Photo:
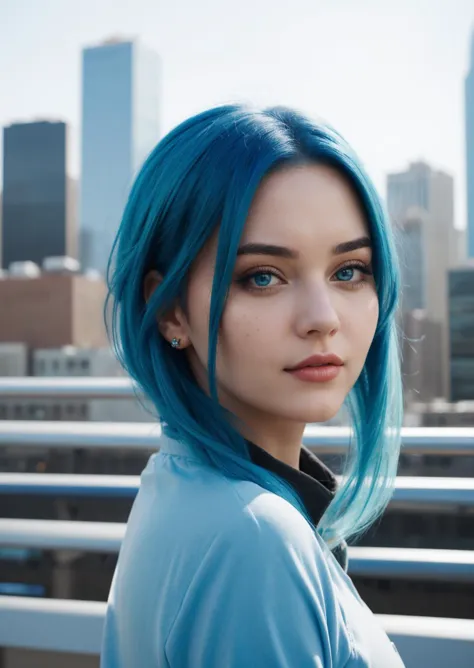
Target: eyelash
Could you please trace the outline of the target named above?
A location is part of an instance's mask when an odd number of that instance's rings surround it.
[[[258,287],[254,286],[250,287],[249,284],[250,280],[256,276],[263,274],[271,275],[283,280],[279,274],[273,269],[268,267],[262,267],[238,279],[236,282],[241,285],[246,289],[250,291],[259,292],[267,291],[277,286]],[[372,276],[373,272],[370,265],[360,262],[350,261],[337,269],[334,273],[334,275],[344,269],[350,268],[359,270],[364,276]],[[367,278],[363,278],[357,282],[349,281],[336,281],[345,284],[351,289],[356,289],[366,282]]]

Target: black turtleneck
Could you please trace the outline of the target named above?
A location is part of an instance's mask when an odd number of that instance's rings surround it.
[[[292,467],[277,459],[251,441],[247,440],[250,457],[254,463],[276,474],[290,484],[297,493],[302,501],[315,527],[319,524],[320,520],[333,498],[337,488],[337,481],[333,472],[306,447],[302,446],[300,453],[299,470]],[[344,542],[332,551],[335,557],[343,569],[347,571],[347,546]]]

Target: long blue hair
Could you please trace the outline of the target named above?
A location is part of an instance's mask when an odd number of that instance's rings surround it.
[[[399,295],[399,272],[391,229],[383,206],[371,181],[348,143],[330,125],[314,122],[294,110],[282,106],[260,110],[237,104],[215,107],[186,120],[164,137],[149,155],[134,181],[107,267],[108,293],[104,308],[107,331],[119,362],[156,409],[164,434],[195,447],[226,476],[252,481],[286,499],[311,522],[299,496],[284,480],[251,461],[245,439],[231,423],[231,414],[218,402],[215,369],[219,326],[233,274],[236,256],[252,200],[263,178],[279,167],[307,163],[325,164],[340,171],[358,194],[366,216],[373,246],[373,267],[379,302],[379,320],[363,371],[346,399],[352,422],[351,437],[342,474],[342,482],[316,529],[331,547],[363,533],[383,512],[392,494],[399,458],[402,399],[397,329],[394,315]],[[209,394],[200,388],[193,376],[184,351],[174,350],[157,329],[157,319],[179,302],[186,312],[187,279],[196,256],[218,228],[218,244],[211,298],[208,349]],[[144,297],[144,276],[154,268],[164,277],[147,303]]]

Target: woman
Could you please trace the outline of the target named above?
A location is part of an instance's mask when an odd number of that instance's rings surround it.
[[[394,314],[398,296],[398,275],[390,229],[377,194],[350,147],[336,131],[283,107],[260,111],[233,104],[212,109],[187,120],[165,137],[148,157],[132,189],[109,264],[109,300],[113,298],[111,338],[123,366],[155,406],[162,425],[159,453],[152,456],[142,475],[140,491],[132,509],[109,596],[102,651],[102,668],[317,668],[365,666],[391,668],[403,666],[396,650],[356,591],[345,570],[345,541],[360,534],[379,516],[389,501],[397,468],[401,414],[401,389]],[[305,424],[330,420],[346,402],[354,430],[339,488],[333,474],[301,443]]]

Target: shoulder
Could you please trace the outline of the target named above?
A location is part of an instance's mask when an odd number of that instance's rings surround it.
[[[258,537],[259,533],[273,534],[275,538],[288,536],[288,532],[295,534],[306,533],[308,537],[313,534],[313,530],[299,511],[284,499],[253,482],[226,477],[223,473],[193,458],[164,453],[155,456],[142,475],[142,491],[150,497],[157,498],[167,509],[167,517],[177,519],[178,514],[182,521],[191,531],[201,523],[205,526],[210,539],[213,532],[228,532],[235,538],[240,535],[244,538],[252,536]]]
[[[313,589],[323,596],[325,588],[330,589],[331,571],[327,559],[324,543],[301,513],[285,499],[253,482],[228,478],[219,472],[207,467],[202,467],[189,460],[173,464],[180,467],[198,466],[191,473],[191,484],[186,485],[186,491],[179,504],[182,521],[174,522],[174,545],[193,546],[186,559],[195,563],[193,582],[208,581],[218,570],[220,583],[235,582],[246,573],[245,583],[254,582],[259,591],[270,582],[268,576],[294,581],[294,575],[304,573],[304,580],[313,582]],[[178,533],[183,539],[176,540]]]
[[[248,564],[260,560],[268,562],[268,557],[272,557],[271,564],[276,568],[276,559],[293,562],[296,558],[324,576],[328,573],[327,561],[323,552],[324,545],[303,515],[285,499],[253,482],[228,478],[218,471],[188,457],[162,454],[154,459],[150,478],[142,483],[150,490],[147,496],[153,527],[153,535],[160,544],[166,539],[172,549],[184,551],[186,562],[202,563],[205,552],[217,556],[222,559],[243,561]],[[151,508],[157,508],[157,504],[163,509],[163,513],[151,512]]]
[[[232,484],[232,491],[234,498],[234,511],[229,519],[228,532],[234,538],[233,543],[234,549],[238,549],[241,544],[247,545],[252,544],[259,555],[263,552],[272,552],[277,548],[281,551],[296,553],[301,556],[308,552],[312,557],[321,551],[321,546],[313,529],[299,511],[285,499],[252,483],[237,482]]]

